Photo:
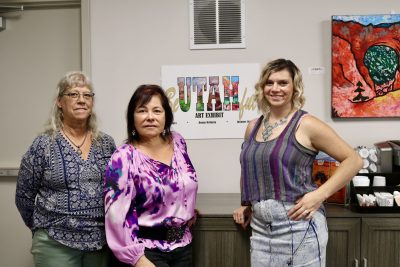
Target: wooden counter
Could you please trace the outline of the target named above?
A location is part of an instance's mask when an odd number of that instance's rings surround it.
[[[197,204],[196,206],[200,213],[201,217],[232,217],[233,210],[240,206],[240,194],[236,193],[199,193],[197,196]],[[400,218],[400,213],[363,213],[352,211],[350,208],[340,204],[328,204],[324,203],[328,218],[363,218],[361,217],[383,218],[387,217],[388,218]]]

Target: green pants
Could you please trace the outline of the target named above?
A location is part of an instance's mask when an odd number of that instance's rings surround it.
[[[37,230],[33,236],[31,253],[33,255],[35,266],[38,267],[107,267],[110,253],[108,248],[104,248],[98,251],[86,252],[68,247],[56,241],[50,237],[48,235],[45,230]]]

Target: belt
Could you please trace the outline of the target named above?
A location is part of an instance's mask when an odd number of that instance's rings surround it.
[[[155,240],[165,240],[169,242],[171,242],[182,239],[185,233],[186,228],[186,224],[185,224],[181,226],[159,226],[151,227],[139,226],[139,231],[137,236],[140,238]]]

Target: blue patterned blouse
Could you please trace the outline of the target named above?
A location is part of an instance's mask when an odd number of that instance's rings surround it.
[[[54,137],[47,134],[42,134],[37,137],[22,159],[19,172],[16,191],[16,205],[25,223],[33,232],[38,229],[44,229],[52,238],[69,247],[85,251],[92,251],[101,249],[105,243],[103,188],[103,177],[109,159],[116,147],[113,138],[101,132],[96,142],[93,140],[87,160],[82,159],[59,131]]]

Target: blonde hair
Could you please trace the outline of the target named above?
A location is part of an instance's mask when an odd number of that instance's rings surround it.
[[[93,87],[91,82],[87,76],[83,72],[79,71],[72,71],[67,73],[58,83],[57,88],[58,92],[55,98],[49,120],[45,128],[45,133],[49,134],[54,136],[57,131],[62,128],[63,124],[63,116],[61,108],[58,107],[57,103],[67,90],[77,87],[87,87],[93,93]],[[87,123],[88,130],[92,131],[92,139],[95,140],[98,138],[99,134],[97,127],[97,121],[95,111],[94,113],[93,108]]]
[[[255,86],[258,109],[266,116],[270,113],[270,105],[264,96],[264,89],[265,85],[271,74],[279,71],[286,70],[290,73],[293,83],[294,90],[292,100],[292,108],[297,109],[301,109],[304,105],[305,101],[304,92],[304,85],[302,79],[302,75],[300,71],[296,65],[292,61],[284,59],[276,59],[266,64],[261,73],[259,80]]]

